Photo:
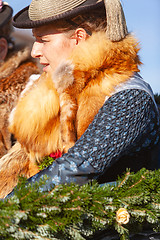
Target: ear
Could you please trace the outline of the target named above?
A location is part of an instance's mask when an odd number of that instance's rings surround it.
[[[0,38],[0,60],[4,60],[5,59],[8,52],[8,44],[6,39],[4,38]]]
[[[81,28],[77,28],[79,29],[76,29],[75,33],[76,45],[78,45],[81,41],[85,41],[87,37],[87,33],[86,33],[85,29]]]

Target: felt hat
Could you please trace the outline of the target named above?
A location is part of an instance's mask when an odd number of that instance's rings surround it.
[[[111,41],[119,41],[125,37],[128,33],[125,19],[123,10],[121,5],[120,0],[32,0],[31,4],[16,14],[13,19],[13,25],[18,28],[33,28],[45,25],[49,23],[53,23],[59,20],[64,19],[68,19],[80,14],[94,10],[100,8],[106,8],[107,26],[107,34]]]
[[[9,3],[4,2],[1,0],[0,1],[0,28],[4,26],[11,18],[13,13],[13,9],[7,4]]]

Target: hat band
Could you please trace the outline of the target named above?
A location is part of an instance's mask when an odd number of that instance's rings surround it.
[[[53,1],[49,0],[47,5],[46,2],[47,1],[41,1],[32,0],[32,2],[29,7],[29,16],[30,20],[35,21],[39,20],[43,20],[45,15],[45,18],[49,18],[57,15],[62,14],[75,8],[87,1],[85,0],[69,0],[65,1],[63,0]]]

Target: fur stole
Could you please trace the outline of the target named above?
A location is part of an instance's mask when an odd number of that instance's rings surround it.
[[[20,143],[17,142],[9,151],[8,153],[1,158],[0,163],[0,198],[4,198],[7,194],[9,194],[16,185],[18,181],[18,177],[21,176],[28,178],[34,175],[39,171],[38,166],[33,163],[30,161],[28,156],[24,151],[20,144]]]
[[[115,86],[129,79],[134,73],[139,71],[138,66],[141,63],[137,54],[139,50],[138,44],[134,37],[129,35],[120,42],[111,42],[106,36],[104,32],[93,33],[93,35],[78,46],[73,52],[70,59],[60,64],[52,77],[44,73],[36,83],[30,84],[30,88],[23,93],[16,107],[12,113],[10,119],[10,130],[30,155],[31,159],[38,159],[49,154],[58,149],[64,151],[67,145],[67,151],[84,132],[104,103],[106,96],[110,96],[114,90]]]

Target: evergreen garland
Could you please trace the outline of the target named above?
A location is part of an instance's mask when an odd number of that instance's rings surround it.
[[[40,164],[39,165],[39,169],[42,170],[51,165],[55,160],[55,159],[49,156],[45,156],[47,157],[43,157]]]
[[[153,171],[142,169],[139,172],[133,173],[128,170],[125,174],[114,183],[101,185],[95,182],[81,186],[73,184],[65,184],[52,187],[51,191],[42,193],[41,188],[46,179],[38,183],[34,183],[33,185],[27,184],[25,179],[21,178],[20,179],[14,195],[9,200],[0,201],[0,233],[1,239],[52,239],[56,240],[61,239],[73,239],[78,240],[89,239],[96,233],[105,230],[116,230],[121,239],[129,239],[129,234],[133,232],[139,232],[144,228],[146,224],[155,231],[160,231],[160,169]]]

